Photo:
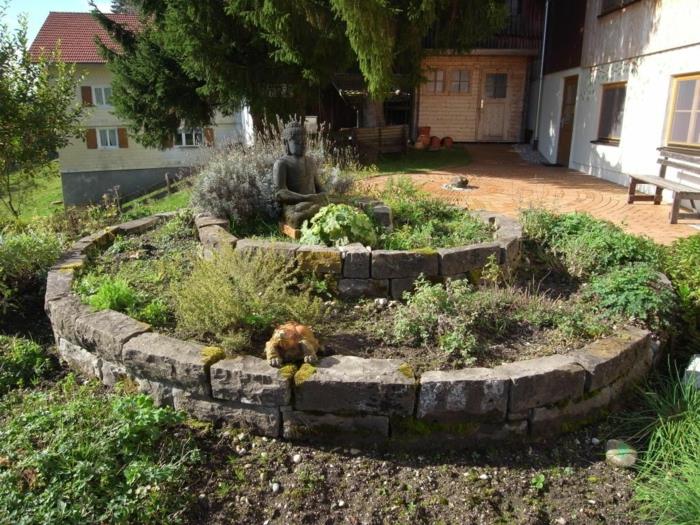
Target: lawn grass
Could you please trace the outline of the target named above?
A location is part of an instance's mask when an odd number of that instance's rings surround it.
[[[62,204],[53,204],[53,203],[62,201],[62,188],[58,162],[54,161],[47,165],[37,177],[35,181],[35,187],[28,190],[26,197],[20,205],[20,218],[25,219],[29,219],[35,216],[46,216],[51,214],[55,211],[61,209]],[[0,207],[0,218],[8,218],[12,216],[9,211],[4,205]]]
[[[160,197],[164,190],[160,189],[129,202],[124,205],[124,210],[127,217],[131,216],[138,217],[177,210],[188,206],[190,201],[191,187],[188,185],[182,184],[178,190]]]
[[[456,146],[450,149],[443,149],[436,151],[421,150],[409,149],[406,154],[395,154],[383,156],[376,164],[379,174],[383,175],[407,173],[412,174],[428,173],[432,171],[457,166],[467,165],[471,159],[465,147]]]

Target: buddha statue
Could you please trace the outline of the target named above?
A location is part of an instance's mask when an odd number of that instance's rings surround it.
[[[276,190],[276,196],[281,205],[283,222],[294,229],[300,228],[304,221],[313,217],[321,207],[328,203],[327,193],[323,189],[318,178],[318,171],[313,160],[305,157],[305,130],[302,124],[297,122],[291,122],[284,129],[283,136],[286,154],[275,162],[273,170],[273,180]]]

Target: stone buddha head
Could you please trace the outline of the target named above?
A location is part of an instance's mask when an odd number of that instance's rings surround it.
[[[302,157],[305,153],[306,143],[305,129],[302,123],[292,121],[285,126],[282,134],[287,154],[298,157]]]

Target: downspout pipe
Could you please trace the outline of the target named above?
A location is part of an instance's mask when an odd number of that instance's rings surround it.
[[[535,127],[534,134],[534,139],[532,145],[532,150],[538,150],[539,141],[540,125],[541,110],[543,94],[543,83],[546,46],[548,29],[548,17],[550,0],[546,0],[545,6],[544,25],[541,50],[540,65],[537,106]]]

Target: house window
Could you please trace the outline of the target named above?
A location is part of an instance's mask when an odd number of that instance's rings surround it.
[[[671,112],[667,140],[667,144],[689,147],[700,147],[700,74],[690,76],[674,78]]]
[[[111,106],[112,90],[111,86],[94,86],[93,89],[93,98],[95,105],[100,106]]]
[[[496,74],[487,74],[485,80],[485,93],[487,98],[506,98],[507,94],[507,74],[503,73],[498,73]]]
[[[626,93],[626,83],[614,83],[603,86],[602,100],[598,133],[598,140],[604,142],[619,143],[620,139],[623,119]]]
[[[444,90],[445,76],[445,72],[442,70],[432,70],[427,73],[428,79],[426,87],[428,93],[442,93]]]
[[[99,129],[97,134],[98,140],[98,144],[99,148],[104,149],[114,149],[119,147],[118,132],[116,128],[105,128],[103,129]]]
[[[640,0],[601,0],[599,13],[599,17],[609,13],[623,8]]]
[[[175,138],[174,142],[176,146],[187,147],[201,146],[203,143],[203,134],[201,128],[196,128],[194,129],[181,129],[175,134]]]
[[[452,70],[452,75],[450,87],[450,92],[463,93],[468,93],[470,88],[470,78],[469,71],[465,70]]]

